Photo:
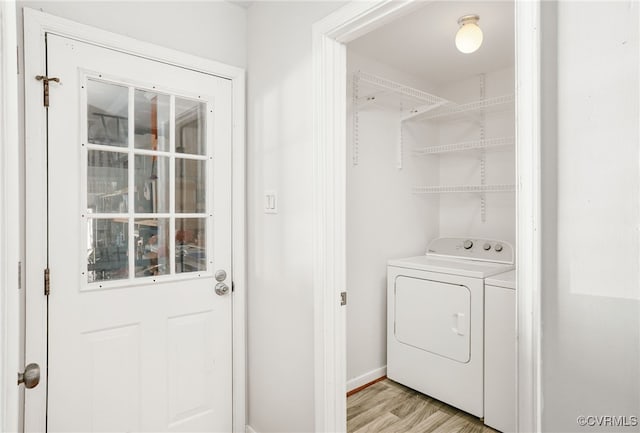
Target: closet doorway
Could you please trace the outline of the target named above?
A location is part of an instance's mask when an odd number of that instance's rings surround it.
[[[315,241],[316,341],[316,427],[318,431],[346,431],[346,423],[346,312],[341,303],[348,295],[346,260],[347,230],[347,166],[353,162],[346,155],[358,155],[348,150],[347,102],[345,97],[348,93],[347,44],[403,16],[417,14],[424,4],[395,4],[391,2],[380,2],[373,5],[350,4],[316,24],[314,28],[316,138],[314,143],[316,160],[315,181],[316,195]],[[519,330],[518,363],[518,426],[521,431],[535,430],[539,412],[536,383],[539,354],[537,348],[539,321],[536,298],[538,278],[534,278],[539,266],[536,258],[539,245],[536,232],[538,224],[537,201],[539,190],[537,185],[539,142],[537,138],[539,101],[536,92],[539,85],[537,39],[538,2],[515,5],[515,68],[516,72],[515,107],[517,122],[515,130],[516,174],[512,183],[516,198],[514,238],[518,239],[516,256],[518,260],[518,326]],[[401,157],[390,160],[390,164],[407,161]],[[382,197],[379,205],[385,206]]]

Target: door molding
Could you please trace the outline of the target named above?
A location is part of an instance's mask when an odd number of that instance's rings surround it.
[[[313,234],[315,373],[315,426],[317,432],[346,432],[346,310],[340,306],[340,292],[346,289],[345,255],[346,198],[346,85],[347,81],[346,58],[346,43],[424,5],[418,1],[378,0],[374,2],[352,2],[318,22],[313,26],[313,152],[314,160],[313,183]],[[517,200],[518,316],[518,426],[519,432],[537,432],[541,429],[540,338],[540,85],[539,0],[527,2],[516,1],[516,125]]]
[[[17,55],[15,2],[12,0],[0,3],[0,431],[7,432],[18,431],[19,395],[19,388],[16,383],[16,375],[19,370],[20,337],[19,312],[19,278],[18,265],[20,258],[19,218],[20,212],[19,185],[18,101]]]
[[[43,372],[41,383],[46,385],[46,343],[47,299],[42,293],[43,270],[46,266],[46,252],[42,247],[42,240],[47,238],[46,217],[42,209],[46,199],[46,111],[42,104],[42,83],[33,79],[37,75],[46,75],[45,34],[50,33],[144,58],[231,80],[233,90],[232,111],[232,222],[232,276],[234,287],[232,306],[233,356],[233,429],[235,433],[244,432],[246,423],[246,259],[245,181],[245,70],[106,31],[31,9],[24,8],[25,95],[25,163],[26,171],[25,192],[26,262],[26,326],[25,360],[39,363]],[[45,431],[46,387],[41,385],[25,393],[25,431]]]

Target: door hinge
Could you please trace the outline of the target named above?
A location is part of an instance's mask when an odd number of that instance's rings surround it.
[[[38,75],[34,78],[39,81],[43,81],[43,103],[45,107],[49,107],[49,83],[50,81],[58,83],[61,83],[60,79],[56,77],[49,77],[42,75]]]
[[[21,278],[22,272],[21,265],[21,261],[19,261],[18,264],[18,290],[22,289],[21,284],[22,279]]]
[[[343,306],[347,305],[347,293],[348,292],[344,291],[340,293],[340,297],[341,301],[340,300],[340,305]]]
[[[49,296],[50,292],[50,269],[47,267],[44,271],[44,294],[45,296]]]

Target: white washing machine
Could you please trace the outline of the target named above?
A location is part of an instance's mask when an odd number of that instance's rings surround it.
[[[479,417],[483,417],[484,307],[484,278],[514,269],[514,248],[506,242],[484,239],[438,238],[429,245],[426,255],[388,261],[388,285],[387,376],[393,380]]]

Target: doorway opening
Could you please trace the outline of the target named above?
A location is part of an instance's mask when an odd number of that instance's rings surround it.
[[[515,431],[516,411],[515,336],[515,280],[513,247],[515,243],[515,72],[513,2],[431,2],[347,44],[346,289],[350,300],[347,309],[347,393],[387,375],[387,382],[347,398],[347,432],[369,427],[424,431],[447,430],[460,423],[486,425],[501,431]]]
[[[537,378],[539,313],[536,306],[537,260],[536,210],[537,184],[537,88],[537,4],[432,2],[428,4],[393,5],[383,1],[373,6],[349,5],[315,25],[317,138],[316,203],[318,211],[316,225],[317,365],[317,430],[355,431],[346,418],[380,428],[379,421],[393,429],[407,421],[390,410],[397,382],[415,395],[429,396],[460,411],[439,424],[471,418],[502,430],[535,430],[539,412]],[[486,34],[475,54],[456,47],[455,35],[470,20]],[[368,411],[380,415],[364,422],[362,399],[376,387],[388,398],[372,397],[386,408],[371,406]],[[485,419],[493,405],[507,418],[509,425]],[[510,335],[493,331],[485,317],[495,318]],[[345,397],[349,391],[360,404],[348,414]],[[349,295],[346,309],[335,305],[343,289]],[[511,359],[497,369],[495,358],[503,350]],[[426,374],[423,366],[426,359],[431,363]],[[514,269],[518,257],[518,279]]]

